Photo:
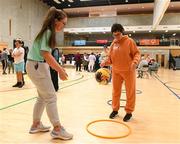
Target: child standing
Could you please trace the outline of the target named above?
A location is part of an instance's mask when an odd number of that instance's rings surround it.
[[[53,7],[51,7],[48,12],[46,16],[41,29],[34,41],[32,48],[29,51],[27,59],[28,59],[26,67],[27,69],[27,73],[30,78],[37,88],[38,96],[37,100],[34,106],[33,115],[33,123],[29,132],[31,133],[44,132],[49,131],[50,127],[42,125],[41,118],[41,117],[45,107],[46,108],[47,114],[51,123],[52,123],[53,127],[54,127],[51,133],[52,138],[57,138],[61,139],[66,140],[72,139],[73,135],[67,132],[60,123],[57,107],[57,99],[51,78],[50,73],[49,66],[58,72],[59,74],[60,79],[65,80],[67,79],[67,75],[65,71],[57,62],[51,54],[51,49],[55,48],[56,42],[55,35],[56,37],[56,32],[57,32],[61,31],[66,24],[67,22],[67,17],[65,13],[64,12]]]

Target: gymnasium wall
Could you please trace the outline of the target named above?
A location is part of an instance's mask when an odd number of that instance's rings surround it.
[[[180,54],[180,48],[179,50],[177,49],[173,50],[170,50],[171,53],[173,57],[177,57],[178,56],[179,58]]]
[[[13,39],[17,38],[21,38],[24,40],[25,44],[26,45],[30,46],[34,38],[39,30],[41,26],[44,15],[48,8],[44,3],[38,0],[0,0],[0,21],[1,19],[0,26],[0,42],[6,42],[8,43],[8,47],[12,47],[13,45]]]
[[[2,52],[3,48],[4,48],[8,47],[8,43],[0,42],[0,49]]]
[[[0,21],[1,19],[0,26],[0,42],[7,42],[9,47],[12,47],[13,43],[13,39],[18,38],[22,38],[27,46],[31,47],[33,41],[38,31],[40,30],[44,15],[47,11],[49,7],[41,1],[39,0],[0,0]],[[123,24],[124,26],[145,25],[152,25],[152,18],[153,18],[152,14],[130,14],[128,15],[119,15],[116,17],[112,17],[94,18],[84,17],[70,18],[68,19],[67,28],[77,27],[99,27],[110,26],[114,23],[117,22]],[[160,24],[164,25],[168,24],[169,25],[176,25],[180,24],[180,13],[166,13],[162,20]],[[57,34],[57,40],[58,46],[62,46],[63,44],[64,39],[64,35],[62,32]]]

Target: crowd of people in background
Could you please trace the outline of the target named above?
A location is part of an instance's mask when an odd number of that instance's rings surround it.
[[[153,57],[152,59],[149,55],[146,57],[142,56],[137,68],[138,72],[138,74],[137,78],[143,78],[143,76],[147,76],[145,77],[149,78],[149,73],[151,76],[153,72],[157,74],[158,70],[160,66],[161,65],[157,62],[156,61]]]
[[[77,71],[81,72],[83,70],[89,72],[96,72],[100,67],[100,63],[107,58],[109,49],[106,45],[102,47],[104,48],[103,49],[101,53],[88,53],[80,54],[78,51],[77,53],[73,55],[69,55],[63,56],[64,61],[63,62],[59,62],[65,64],[68,60],[70,63],[75,65],[76,72]],[[145,57],[146,56],[142,56],[140,61],[137,67],[138,74],[137,78],[142,78],[144,74],[145,75],[147,76],[145,77],[149,77],[150,74],[151,76],[153,72],[157,73],[158,69],[160,66],[160,64],[153,58],[148,55]],[[104,67],[110,69],[109,65]],[[74,64],[73,62],[74,60]]]
[[[53,52],[52,55],[60,65],[68,64],[67,63],[68,60],[70,65],[75,65],[75,70],[80,72],[83,71],[92,72],[96,72],[100,67],[100,63],[107,58],[109,50],[109,47],[106,45],[104,45],[101,53],[93,53],[95,52],[81,54],[78,52],[75,54],[69,55],[65,55],[56,48]],[[17,41],[15,42],[19,42],[19,46],[25,51],[22,53],[21,60],[19,61],[23,62],[23,68],[19,74],[14,67],[15,66],[17,62],[14,61],[15,57],[13,54],[17,48],[17,46],[15,43],[15,49],[7,48],[5,48],[1,51],[0,49],[0,60],[2,64],[2,73],[3,75],[16,73],[17,77],[17,83],[12,87],[17,87],[21,88],[25,84],[23,74],[26,74],[26,64],[27,58],[28,48],[24,47],[23,46],[21,42],[23,41]],[[137,71],[138,75],[137,78],[141,78],[145,76],[146,76],[148,79],[150,74],[151,76],[154,71],[156,74],[160,65],[154,58],[151,58],[148,54],[146,57],[142,56],[140,61],[137,67]],[[54,87],[57,92],[59,88],[58,81],[58,74],[52,69],[50,69],[51,76],[54,86]],[[104,67],[110,69],[109,65]]]
[[[107,45],[103,46],[103,49],[101,53],[93,53],[95,52],[80,54],[78,51],[76,54],[72,55],[68,55],[64,56],[63,53],[61,57],[60,55],[60,63],[65,64],[68,60],[70,64],[74,64],[76,68],[76,72],[77,71],[81,72],[83,68],[83,70],[89,72],[93,72],[97,71],[100,67],[100,65],[101,61],[107,58],[108,50],[109,50],[107,46],[105,46]]]

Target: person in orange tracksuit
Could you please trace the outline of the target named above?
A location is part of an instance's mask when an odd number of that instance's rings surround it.
[[[123,35],[124,29],[122,25],[116,23],[111,27],[111,31],[114,37],[114,39],[110,47],[109,55],[107,60],[101,62],[100,66],[102,67],[106,65],[112,65],[112,83],[113,87],[112,96],[112,108],[113,110],[109,117],[113,119],[118,113],[118,111],[120,107],[120,102],[121,90],[123,81],[125,81],[126,95],[126,104],[125,108],[126,114],[124,118],[123,119],[125,122],[129,120],[132,116],[132,112],[134,111],[135,105],[136,90],[136,86],[135,82],[136,82],[135,70],[137,66],[140,59],[140,52],[136,45],[136,43],[130,38],[126,35]]]

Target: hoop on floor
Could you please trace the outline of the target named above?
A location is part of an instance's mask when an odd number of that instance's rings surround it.
[[[108,100],[107,103],[108,105],[112,105],[112,100]],[[120,99],[120,101],[127,101],[124,99]],[[123,108],[126,106],[119,106]]]
[[[136,94],[141,94],[143,92],[140,90],[136,90]],[[123,88],[122,93],[126,93],[126,89],[125,91]]]
[[[131,131],[131,128],[126,124],[122,122],[111,120],[97,120],[93,121],[88,124],[87,123],[86,129],[88,133],[92,135],[100,138],[111,139],[116,139],[126,137],[129,135],[130,135]],[[94,133],[89,130],[89,126],[95,123],[97,123],[98,122],[112,122],[122,124],[124,126],[128,129],[128,132],[123,135],[117,136],[107,136],[99,135]]]

